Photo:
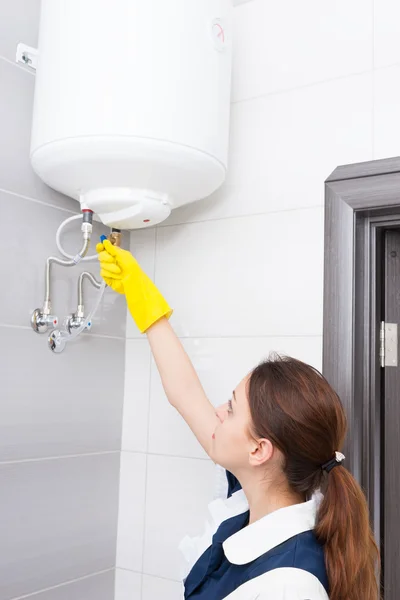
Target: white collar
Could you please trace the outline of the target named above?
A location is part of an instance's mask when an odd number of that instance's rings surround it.
[[[279,509],[242,529],[225,540],[223,547],[225,555],[231,564],[242,565],[252,562],[273,548],[296,535],[314,529],[317,511],[323,495],[317,491],[308,502],[306,502]],[[240,500],[244,491],[240,490],[231,496],[240,495]]]

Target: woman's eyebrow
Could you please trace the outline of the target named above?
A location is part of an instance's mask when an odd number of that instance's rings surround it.
[[[233,389],[232,395],[233,393],[233,397],[236,403],[237,403],[236,394],[235,396],[235,392]]]

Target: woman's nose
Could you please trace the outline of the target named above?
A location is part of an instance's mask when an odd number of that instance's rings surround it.
[[[221,423],[223,423],[227,416],[228,412],[228,405],[226,402],[225,404],[218,407],[217,406],[216,413],[216,414],[219,419]]]

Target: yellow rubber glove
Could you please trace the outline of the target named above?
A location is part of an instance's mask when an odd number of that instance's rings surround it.
[[[107,239],[103,243],[99,243],[96,247],[101,268],[101,275],[108,286],[118,293],[125,294],[129,311],[142,334],[162,317],[170,318],[172,310],[155,285],[144,272],[130,252],[112,245]]]

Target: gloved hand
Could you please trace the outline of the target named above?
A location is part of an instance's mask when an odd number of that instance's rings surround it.
[[[129,311],[142,334],[152,325],[162,317],[170,318],[172,310],[155,285],[144,272],[130,252],[112,245],[110,241],[106,240],[102,243],[99,243],[96,247],[101,268],[101,275],[108,286],[118,293],[125,294]]]

